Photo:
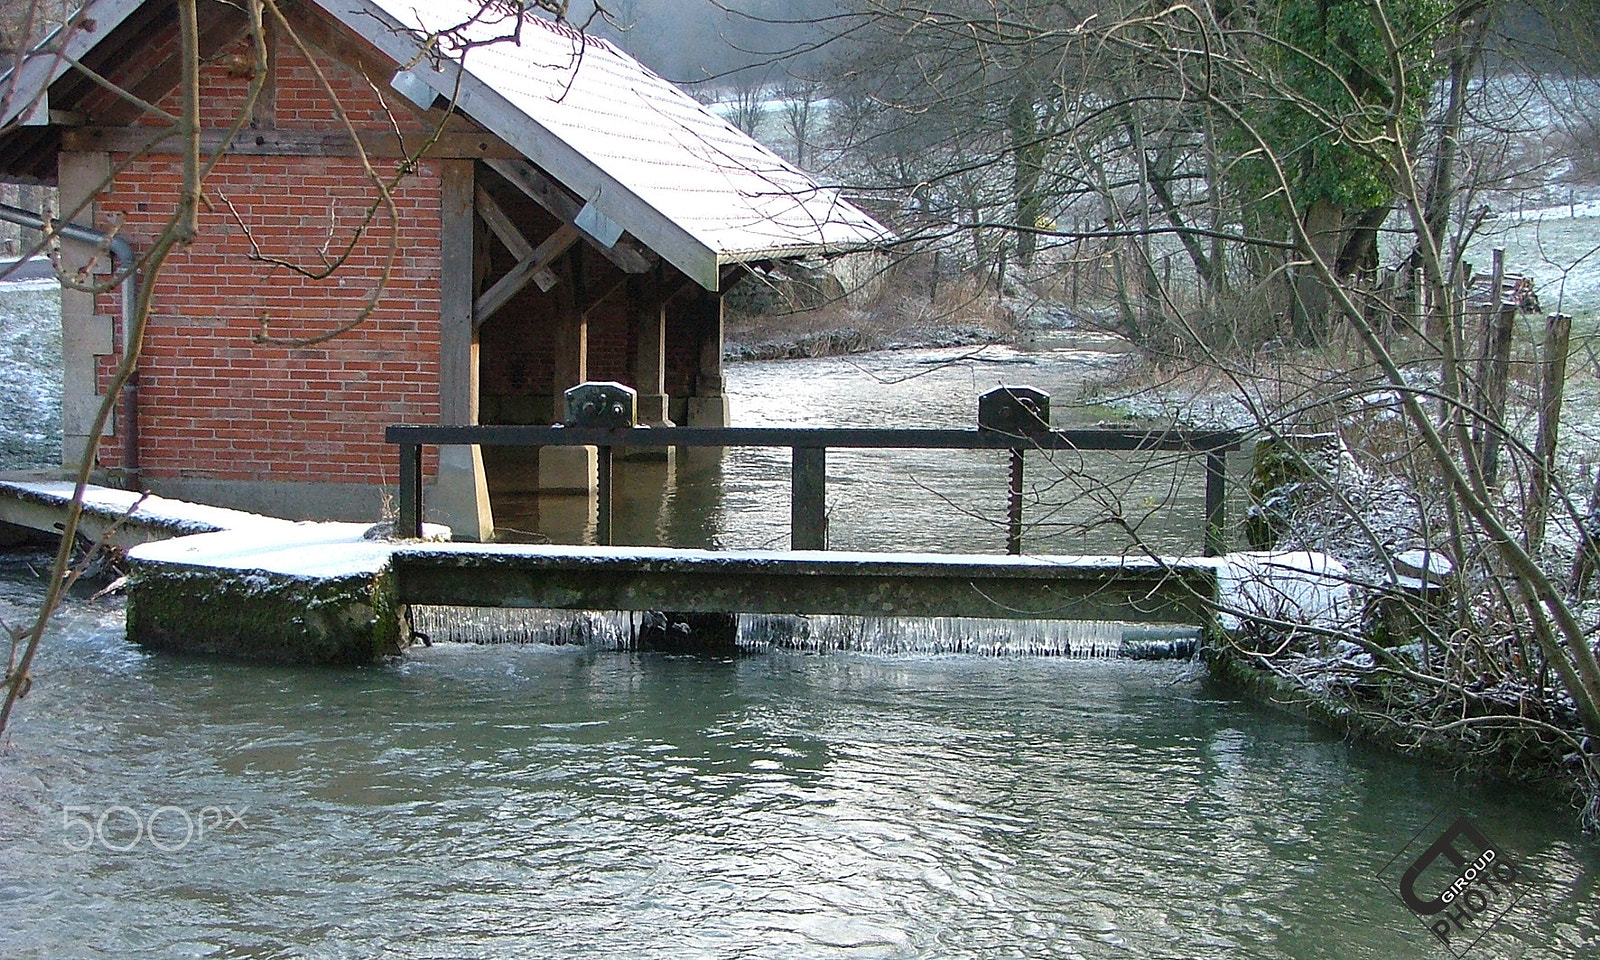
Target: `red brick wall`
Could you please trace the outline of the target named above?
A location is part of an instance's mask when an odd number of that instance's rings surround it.
[[[692,292],[675,297],[668,305],[666,327],[666,391],[672,398],[693,395],[698,377],[700,358],[700,342],[703,324],[689,303]]]
[[[424,163],[393,192],[398,222],[383,208],[332,276],[316,280],[252,256],[252,251],[316,271],[350,245],[378,192],[355,158],[228,157],[206,181],[199,237],[193,245],[175,250],[158,277],[141,368],[140,456],[146,477],[392,484],[398,459],[381,435],[386,424],[438,422],[440,173],[437,163]],[[137,250],[146,250],[174,209],[181,169],[175,157],[133,160],[100,201],[101,227],[116,225]],[[280,129],[334,128],[331,102],[305,62],[286,43],[280,52],[275,119]],[[358,317],[381,274],[392,237],[396,245],[393,273],[371,318],[334,341],[306,349],[252,342],[265,318],[274,337],[304,337],[326,332]],[[322,64],[357,126],[388,128],[389,118],[364,80],[329,59]],[[215,65],[206,73],[206,127],[224,127],[232,121],[245,80]],[[102,445],[101,463],[115,467],[121,459],[120,440]],[[117,314],[116,296],[105,295],[97,309]],[[372,161],[392,170],[394,161]]]
[[[637,387],[630,362],[630,326],[627,310],[626,285],[620,287],[588,313],[588,346],[587,369],[589,379],[615,381]]]

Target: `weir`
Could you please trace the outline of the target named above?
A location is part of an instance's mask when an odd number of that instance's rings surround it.
[[[1343,579],[1335,564],[1317,555],[1243,553],[1214,558],[950,555],[787,551],[720,552],[670,549],[466,544],[390,539],[384,525],[292,522],[91,487],[87,495],[108,524],[115,505],[133,518],[150,511],[134,537],[171,536],[128,549],[127,636],[150,648],[276,663],[365,663],[402,651],[414,639],[502,639],[625,646],[637,637],[643,616],[668,611],[679,617],[739,613],[721,649],[769,643],[812,649],[1081,656],[1086,651],[1155,657],[1190,648],[1205,633],[1238,625],[1241,609],[1259,609],[1269,618],[1334,609]],[[61,484],[0,484],[0,510],[22,500],[39,530],[59,529],[70,491]]]
[[[807,551],[773,552],[458,544],[396,548],[390,561],[400,602],[413,604],[589,610],[769,613],[912,617],[963,617],[1018,620],[1060,619],[1124,621],[1204,625],[1217,595],[1214,562],[1130,557],[1007,557],[980,555],[890,554]]]
[[[861,554],[810,552],[720,552],[660,549],[391,542],[365,539],[362,524],[304,524],[287,531],[242,537],[227,531],[144,545],[131,552],[127,628],[130,639],[155,648],[276,662],[363,663],[404,649],[418,628],[411,607],[506,608],[550,611],[697,614],[749,614],[875,618],[969,618],[990,621],[1080,620],[1172,624],[1210,628],[1218,590],[1220,560],[1117,557],[1030,557]],[[734,648],[737,636],[684,638],[685,649]]]

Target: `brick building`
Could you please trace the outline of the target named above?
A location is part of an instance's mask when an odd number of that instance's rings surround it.
[[[124,276],[161,233],[178,202],[185,160],[173,119],[182,112],[180,20],[172,0],[91,0],[80,15],[0,82],[0,180],[58,185],[62,218],[89,230],[60,240],[63,275],[93,277],[103,290],[63,289],[64,460],[80,462],[98,403],[125,347],[124,319],[144,283],[152,304],[136,388],[124,397],[97,457],[104,472],[164,495],[291,516],[369,518],[394,480],[395,458],[382,433],[392,423],[542,423],[558,419],[561,392],[582,380],[621,380],[639,390],[641,421],[718,424],[727,419],[721,379],[722,293],[747,267],[776,259],[833,255],[882,241],[882,227],[607,43],[496,0],[279,0],[261,32],[265,71],[248,18],[236,4],[199,0],[200,144],[206,175],[198,239],[176,250],[156,277]],[[488,488],[584,489],[591,482],[586,452],[543,451],[527,462],[467,449],[446,449],[426,465],[434,503],[461,536],[484,537],[491,528]]]

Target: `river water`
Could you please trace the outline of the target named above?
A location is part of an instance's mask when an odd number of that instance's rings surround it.
[[[1119,360],[1120,339],[1086,335],[1033,350],[1003,346],[895,351],[860,356],[730,364],[727,383],[735,423],[745,426],[914,427],[974,428],[979,395],[1002,384],[1034,386],[1053,396],[1052,421],[1058,427],[1094,426],[1113,413],[1078,399]],[[829,536],[831,548],[872,551],[1005,552],[1009,456],[1005,451],[829,450],[827,456]],[[1204,458],[1177,453],[1041,452],[1028,453],[1025,474],[1024,542],[1029,553],[1198,553],[1203,542]],[[791,455],[787,448],[738,448],[716,455],[680,450],[674,471],[649,463],[619,462],[614,540],[620,544],[694,545],[728,549],[788,547]],[[496,497],[496,521],[508,539],[582,540],[593,535],[593,513],[574,509],[571,497],[534,502]]]
[[[0,759],[0,955],[8,957],[620,957],[1433,958],[1451,955],[1385,885],[1455,818],[1466,815],[1518,871],[1453,946],[1479,958],[1585,958],[1600,952],[1600,856],[1559,803],[1494,787],[1469,786],[1220,693],[1181,663],[763,650],[730,661],[612,652],[579,646],[438,644],[386,665],[348,671],[269,668],[148,655],[120,638],[120,601],[76,599],[56,625]],[[810,399],[826,370],[841,394],[871,390],[848,363],[734,366],[730,376],[741,421],[818,422]],[[770,534],[770,523],[740,516],[740,502],[786,514],[787,490],[733,479],[719,509],[701,511],[702,534],[728,546]],[[949,549],[999,549],[982,523],[974,534],[907,529],[903,541]],[[19,611],[38,588],[24,560],[12,560],[0,576],[0,604]],[[1095,359],[1044,353],[1029,372],[1061,389]],[[953,395],[953,367],[914,381]],[[880,536],[853,522],[835,524],[835,540]],[[996,371],[967,366],[968,389]],[[928,356],[868,362],[917,365]]]

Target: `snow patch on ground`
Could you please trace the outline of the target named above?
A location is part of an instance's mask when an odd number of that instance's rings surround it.
[[[1109,401],[1119,411],[1135,418],[1201,429],[1252,429],[1259,425],[1259,415],[1244,398],[1235,393],[1219,392],[1205,392],[1186,395],[1155,390],[1146,390]]]

